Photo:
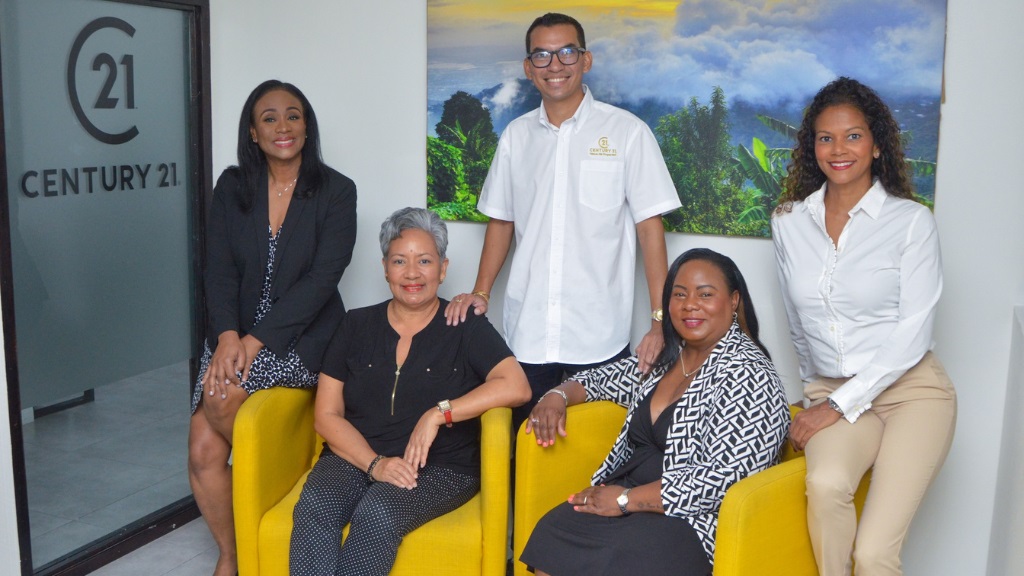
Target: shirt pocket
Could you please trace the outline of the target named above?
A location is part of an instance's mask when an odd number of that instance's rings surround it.
[[[582,205],[597,211],[605,211],[619,207],[624,202],[624,163],[616,161],[583,160],[581,164],[580,171],[579,200]]]
[[[382,417],[389,412],[390,398],[392,387],[391,383],[394,379],[394,368],[387,366],[386,361],[374,362],[368,358],[347,358],[345,362],[347,374],[343,378],[344,385],[342,394],[345,405],[345,411],[348,418],[359,417]]]

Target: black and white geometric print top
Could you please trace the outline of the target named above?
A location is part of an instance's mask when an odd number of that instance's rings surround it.
[[[718,343],[686,391],[674,406],[663,459],[661,496],[666,515],[685,518],[698,533],[709,559],[713,559],[718,512],[726,491],[736,481],[776,464],[788,431],[789,413],[786,396],[772,363],[735,323]],[[579,373],[572,379],[583,383],[588,401],[609,400],[628,408],[626,420],[610,453],[592,477],[592,485],[597,485],[628,460],[633,451],[626,433],[640,400],[652,391],[668,369],[657,369],[645,377],[637,370],[637,358],[633,356],[615,363]]]

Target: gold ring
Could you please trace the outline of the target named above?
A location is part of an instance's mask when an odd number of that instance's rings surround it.
[[[462,298],[461,297],[457,297],[453,300],[457,303],[461,302]]]

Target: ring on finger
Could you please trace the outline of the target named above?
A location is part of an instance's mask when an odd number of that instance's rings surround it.
[[[537,418],[530,418],[531,422],[535,424],[538,423],[539,423],[539,419]]]
[[[586,505],[588,500],[588,496],[586,495],[584,495],[583,503],[584,507]]]

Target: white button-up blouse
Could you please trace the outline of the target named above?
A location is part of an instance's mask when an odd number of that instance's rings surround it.
[[[773,216],[772,226],[778,271],[792,336],[800,362],[800,375],[805,383],[818,377],[851,378],[830,395],[851,423],[870,407],[875,398],[921,359],[933,345],[932,334],[936,305],[943,286],[940,250],[935,221],[928,208],[915,201],[893,197],[876,181],[849,214],[849,219],[839,237],[838,244],[833,244],[825,229],[824,186],[803,201],[794,203],[791,211]]]

